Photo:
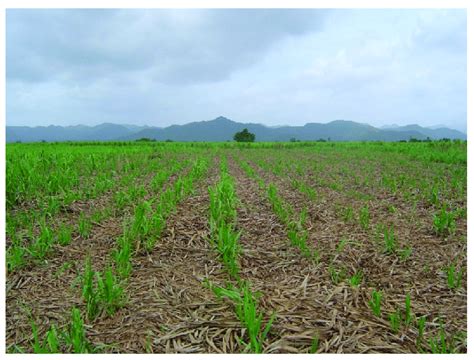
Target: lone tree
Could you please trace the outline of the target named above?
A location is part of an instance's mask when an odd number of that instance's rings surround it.
[[[249,132],[247,128],[245,128],[240,132],[235,133],[234,138],[235,141],[240,142],[254,142],[255,140],[255,134]]]

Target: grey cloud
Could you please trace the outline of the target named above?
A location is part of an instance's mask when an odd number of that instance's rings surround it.
[[[133,123],[163,126],[207,119],[222,115],[241,121],[260,121],[269,125],[328,121],[340,118],[380,125],[393,123],[430,125],[442,123],[466,130],[466,48],[466,14],[457,10],[384,10],[370,11],[365,10],[346,10],[281,10],[7,10],[7,122],[12,125]]]
[[[232,72],[255,63],[270,46],[285,36],[295,36],[321,29],[326,10],[221,10],[156,10],[7,10],[7,79],[34,82],[56,77],[77,81],[113,76],[118,73],[148,70],[151,77],[157,81],[172,83],[182,83],[216,81],[228,78]]]

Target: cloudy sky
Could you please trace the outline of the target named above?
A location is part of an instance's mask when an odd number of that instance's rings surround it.
[[[302,125],[309,122],[327,122],[337,119],[347,119],[379,126],[395,123],[401,125],[415,123],[425,126],[442,124],[465,131],[467,108],[466,10],[271,10],[46,10],[9,10],[6,16],[7,26],[6,47],[7,125],[93,125],[107,122],[162,126],[212,119],[222,115],[237,121],[262,123],[268,125]]]

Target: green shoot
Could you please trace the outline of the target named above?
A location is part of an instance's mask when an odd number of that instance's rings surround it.
[[[447,275],[447,281],[449,289],[456,289],[460,287],[462,279],[463,273],[462,269],[458,271],[456,269],[455,265],[451,264],[445,271]]]
[[[49,349],[51,353],[59,353],[59,342],[58,335],[56,329],[54,325],[53,324],[48,332],[47,331],[46,339]]]
[[[263,314],[257,310],[257,301],[254,294],[251,291],[247,283],[242,285],[240,290],[234,288],[232,289],[226,289],[218,287],[213,287],[213,290],[218,297],[227,297],[235,303],[235,309],[237,316],[242,324],[246,327],[250,341],[250,346],[255,353],[261,353],[263,349],[263,343],[267,335],[276,316],[274,312],[262,331],[263,320]]]
[[[63,246],[64,246],[68,245],[71,241],[72,229],[64,224],[62,224],[59,229],[58,238],[58,243]]]
[[[394,333],[398,333],[402,319],[401,318],[401,314],[399,309],[396,309],[398,310],[394,313],[389,314],[388,317],[390,322],[391,328]]]
[[[398,250],[398,254],[400,258],[401,261],[406,261],[411,255],[413,251],[412,248],[403,248]]]
[[[429,338],[428,341],[430,348],[431,352],[434,354],[447,354],[454,353],[454,349],[453,344],[448,341],[446,337],[446,335],[443,324],[441,324],[440,329],[438,333],[435,337]]]
[[[361,281],[362,281],[363,275],[362,271],[358,270],[356,273],[349,278],[349,283],[352,287],[356,287],[360,285]]]
[[[132,241],[128,233],[119,237],[117,241],[119,247],[113,251],[113,256],[115,260],[116,268],[118,273],[122,278],[126,278],[130,275],[132,268],[131,260],[132,252]]]
[[[54,242],[53,233],[51,229],[47,226],[44,219],[43,219],[40,225],[41,228],[39,237],[37,237],[35,242],[32,244],[28,250],[33,257],[39,259],[44,259],[49,252]]]
[[[384,243],[385,245],[384,252],[388,254],[395,253],[396,251],[396,239],[394,234],[393,227],[386,227],[384,230]]]
[[[83,276],[82,291],[82,296],[86,303],[87,315],[88,319],[93,320],[98,315],[99,311],[99,301],[97,293],[94,284],[94,279],[95,273],[92,269],[91,260],[89,256],[86,260],[86,262]]]
[[[348,240],[344,238],[342,238],[338,243],[336,248],[336,252],[341,253],[344,249],[348,242]]]
[[[94,272],[92,269],[90,258],[87,258],[83,278],[83,290],[82,292],[86,305],[88,319],[92,320],[96,318],[102,310],[105,310],[108,315],[113,315],[117,309],[123,306],[123,289],[109,266],[106,270],[103,276],[100,272]],[[93,281],[95,277],[96,283]]]
[[[454,234],[456,228],[456,224],[454,218],[454,213],[446,211],[446,205],[443,205],[439,212],[433,216],[433,223],[434,229],[436,234],[444,236],[450,234]]]
[[[336,285],[343,281],[345,279],[346,273],[345,269],[344,268],[340,269],[336,269],[331,263],[328,268],[330,275],[331,281]]]
[[[359,222],[362,229],[367,230],[368,230],[369,224],[369,217],[370,219],[369,213],[369,209],[367,205],[366,205],[360,209],[359,214]]]
[[[343,220],[346,222],[351,222],[354,218],[354,211],[352,206],[347,206],[349,207],[344,208],[342,214]]]
[[[46,346],[46,341],[40,341],[38,333],[38,329],[35,323],[33,322],[31,323],[33,335],[33,345],[32,343],[34,353],[39,354],[50,353],[50,349]]]
[[[71,322],[69,326],[69,330],[66,335],[66,343],[71,346],[74,353],[87,353],[91,352],[91,347],[86,338],[85,333],[83,322],[80,311],[76,308],[72,308],[72,313]]]
[[[418,336],[417,341],[418,345],[420,344],[423,338],[425,330],[426,318],[426,316],[423,316],[419,318],[417,323],[418,331]]]
[[[411,309],[411,299],[410,294],[407,294],[405,300],[405,324],[408,325],[410,324],[412,320]]]
[[[82,238],[88,238],[90,234],[90,232],[92,228],[92,224],[90,220],[85,217],[84,213],[81,213],[79,221],[78,228],[79,233]]]
[[[7,271],[9,272],[13,272],[17,269],[21,268],[26,264],[25,257],[27,251],[23,246],[15,244],[13,244],[7,249],[6,253],[6,257]]]
[[[319,338],[317,335],[312,339],[310,353],[312,354],[316,353],[319,347]]]
[[[103,278],[100,273],[96,273],[97,283],[97,288],[98,296],[106,311],[108,315],[113,315],[117,309],[123,306],[123,289],[119,283],[117,279],[109,266],[105,271]]]
[[[369,300],[369,305],[375,315],[379,317],[381,316],[381,307],[382,293],[375,290],[372,293],[372,298],[373,299]]]
[[[233,230],[233,224],[221,224],[216,235],[215,244],[216,242],[217,249],[221,255],[222,260],[224,264],[227,268],[231,276],[238,278],[239,267],[238,264],[238,256],[240,249],[238,242],[240,236],[240,232],[238,233]]]

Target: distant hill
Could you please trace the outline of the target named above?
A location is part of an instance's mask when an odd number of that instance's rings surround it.
[[[225,141],[232,140],[235,133],[245,128],[256,135],[256,141],[288,141],[292,138],[300,140],[307,140],[330,139],[334,141],[372,141],[376,140],[389,141],[409,140],[410,138],[425,139],[429,137],[433,139],[440,139],[445,137],[455,139],[467,139],[466,134],[447,128],[434,130],[418,126],[381,129],[365,124],[344,120],[336,120],[326,124],[316,123],[309,123],[303,126],[291,126],[269,127],[255,123],[238,123],[221,116],[213,120],[189,123],[184,125],[175,125],[160,129],[152,128],[144,129],[131,135],[125,136],[122,140],[133,140],[141,138],[151,138],[162,141],[168,139],[176,141]]]
[[[424,136],[425,138],[428,137],[432,139],[450,138],[454,139],[458,138],[462,139],[461,135],[465,135],[463,136],[466,137],[466,135],[456,130],[450,129],[446,127],[422,127],[415,124],[411,124],[413,125],[399,126],[389,129],[392,131],[413,131],[418,132]]]
[[[291,126],[269,127],[256,123],[239,123],[221,116],[213,120],[188,123],[184,125],[174,125],[163,128],[113,124],[107,123],[91,127],[87,126],[68,126],[28,127],[6,126],[6,142],[68,141],[83,141],[134,140],[145,138],[160,140],[189,141],[231,141],[235,133],[245,128],[256,135],[256,141],[288,141],[292,138],[303,141],[308,140],[329,139],[333,141],[390,141],[409,140],[410,138],[425,139],[429,137],[434,140],[443,138],[460,139],[464,140],[468,137],[464,133],[448,128],[431,129],[415,125],[402,126],[392,125],[388,128],[378,128],[365,124],[344,120],[336,120],[326,124],[316,123],[309,123],[303,126]]]
[[[19,141],[23,142],[58,141],[104,141],[113,140],[131,135],[147,128],[142,126],[128,125],[120,125],[109,123],[105,123],[95,126],[86,126],[82,125],[72,126],[41,126],[37,127],[17,126],[6,126],[6,142],[15,142]]]

